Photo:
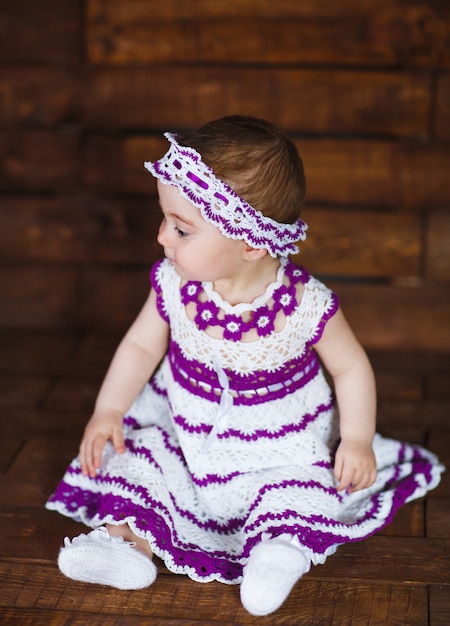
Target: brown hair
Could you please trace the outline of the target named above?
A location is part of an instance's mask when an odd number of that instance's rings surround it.
[[[282,132],[269,122],[253,117],[233,115],[207,123],[195,131],[184,134],[177,139],[180,145],[188,146],[198,151],[207,165],[212,168],[215,174],[252,206],[267,216],[281,223],[293,223],[298,220],[305,196],[305,179],[302,161],[294,145]]]

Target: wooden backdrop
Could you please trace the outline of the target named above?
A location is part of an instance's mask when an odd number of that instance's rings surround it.
[[[0,11],[0,329],[56,329],[122,332],[134,317],[147,293],[149,266],[162,253],[155,242],[158,219],[153,178],[143,169],[143,161],[159,157],[166,148],[161,132],[184,130],[225,114],[242,113],[263,116],[281,127],[293,138],[303,158],[309,185],[305,218],[311,226],[299,260],[339,292],[344,309],[366,347],[450,350],[450,4],[443,0],[1,0]]]

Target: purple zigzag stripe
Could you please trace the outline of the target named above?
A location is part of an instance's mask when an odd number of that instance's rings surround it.
[[[153,375],[147,383],[156,394],[164,398],[167,398],[168,396],[166,389],[162,388],[158,383],[156,379],[156,375]]]
[[[259,490],[259,495],[254,501],[248,512],[250,513],[256,509],[259,504],[260,504],[265,493],[273,490],[286,488],[287,487],[297,487],[303,489],[315,489],[337,497],[342,502],[342,496],[337,492],[336,488],[326,487],[320,483],[312,480],[306,481],[292,479],[290,480],[286,480],[276,483],[266,485]]]
[[[211,484],[225,484],[231,481],[236,477],[242,475],[242,473],[237,471],[224,476],[220,476],[215,474],[209,474],[201,479],[191,474],[191,478],[194,484],[200,487],[205,487]],[[178,446],[173,446],[169,440],[170,436],[165,430],[158,426],[153,426],[160,431],[164,440],[165,449],[168,450],[177,456],[185,464],[186,464],[182,449]],[[132,440],[126,439],[126,447],[131,451],[145,457],[150,463],[153,458],[150,452],[144,447],[137,447]],[[136,429],[140,428],[136,419],[129,416],[124,419],[124,423]]]
[[[174,496],[169,492],[167,492],[172,502],[174,509],[180,517],[188,520],[200,528],[221,534],[228,534],[234,532],[242,526],[242,517],[230,518],[226,523],[221,523],[211,518],[204,520],[200,520],[190,511],[179,507],[176,503]],[[161,502],[156,501],[149,493],[147,489],[142,486],[134,484],[119,476],[99,475],[92,481],[99,485],[116,485],[127,491],[131,494],[134,492],[145,501],[146,505],[152,508],[157,507],[171,518],[170,510]],[[72,474],[80,474],[81,470],[76,467]],[[108,494],[101,493],[101,497],[108,497]],[[95,494],[96,493],[95,492],[85,492]],[[61,498],[54,498],[57,500]]]
[[[155,461],[151,451],[147,448],[143,446],[137,446],[134,441],[130,439],[126,439],[126,446],[129,451],[138,456],[143,457],[150,462],[153,462],[158,469],[162,469]],[[182,451],[179,446],[174,446],[170,443],[169,438],[169,434],[164,430],[158,426],[154,427],[161,432],[164,442],[165,449],[169,451],[176,456],[185,463],[185,459]]]
[[[206,487],[212,484],[225,484],[232,481],[235,478],[242,475],[242,472],[237,471],[224,476],[220,476],[216,474],[209,474],[201,479],[191,475],[191,478],[194,483],[195,484],[200,487]]]
[[[273,439],[279,439],[293,433],[299,432],[305,429],[307,425],[317,419],[320,414],[333,408],[334,402],[333,397],[328,404],[322,404],[318,406],[314,414],[305,414],[302,419],[298,424],[289,424],[285,425],[276,432],[271,432],[266,429],[259,429],[251,434],[246,434],[234,429],[230,429],[218,434],[218,439],[236,438],[245,441],[252,441],[260,438]],[[185,417],[175,415],[174,420],[185,432],[192,434],[210,433],[212,426],[204,423],[197,425],[189,425]]]
[[[326,469],[332,469],[332,463],[329,461],[322,460],[313,463],[313,466],[318,467],[320,467]]]

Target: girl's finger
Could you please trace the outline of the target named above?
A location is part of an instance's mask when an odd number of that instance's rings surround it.
[[[112,440],[115,450],[118,454],[123,454],[125,451],[125,446],[122,428],[118,428],[113,431]]]

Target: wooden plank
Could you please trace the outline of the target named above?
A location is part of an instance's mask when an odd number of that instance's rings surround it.
[[[59,68],[20,66],[0,68],[0,93],[4,94],[0,101],[0,124],[5,127],[17,124],[41,126],[51,126],[76,122],[80,118],[81,92],[78,71],[73,67],[63,69]]]
[[[22,506],[43,507],[62,477],[70,462],[77,455],[83,428],[79,427],[78,432],[75,428],[70,438],[45,435],[36,435],[25,440],[18,454],[8,468],[7,474],[0,476],[0,507],[18,507]]]
[[[48,479],[42,483],[42,478],[34,478],[31,473],[26,476],[12,477],[2,474],[0,477],[0,507],[20,506],[25,503],[30,506],[40,507],[44,507],[47,500],[56,487],[57,483],[56,479]],[[64,469],[61,465],[60,469],[59,478],[62,476]],[[24,448],[20,448],[21,453]]]
[[[395,211],[402,209],[427,211],[431,206],[450,204],[450,188],[448,184],[448,172],[450,168],[450,148],[447,144],[402,142],[355,139],[298,139],[291,132],[304,163],[307,182],[307,205],[316,206],[377,207]],[[116,139],[110,138],[104,140],[94,135],[87,143],[84,176],[87,186],[93,191],[99,191],[148,195],[155,192],[156,185],[153,179],[143,167],[143,162],[160,158],[167,150],[167,143],[160,135],[147,137],[140,135]],[[176,130],[175,120],[164,128]]]
[[[167,149],[167,142],[160,134],[156,136],[143,136],[137,135],[126,138],[92,133],[85,143],[83,181],[87,189],[96,192],[102,192],[134,194],[138,193],[147,195],[156,193],[156,184],[154,179],[144,168],[144,162],[160,158]]]
[[[85,88],[85,107],[83,121],[90,127],[107,129],[120,127],[133,128],[189,127],[236,111],[270,119],[279,126],[293,131],[312,133],[358,133],[427,138],[429,131],[428,124],[430,101],[430,76],[425,73],[402,71],[393,72],[345,70],[310,70],[277,68],[207,67],[189,66],[156,67],[149,72],[146,68],[100,68],[92,70]]]
[[[54,412],[59,411],[63,412],[68,411],[86,412],[86,421],[93,410],[96,397],[98,393],[101,381],[97,380],[89,380],[73,378],[60,378],[53,385],[45,400],[44,408]]]
[[[312,274],[383,277],[390,276],[418,276],[420,272],[421,242],[421,222],[419,216],[409,213],[385,213],[378,211],[347,210],[341,209],[327,210],[308,205],[303,215],[309,227],[307,241],[300,246],[300,254],[293,258],[297,263],[305,265]]]
[[[394,428],[406,433],[405,429],[422,433],[423,436],[431,429],[437,428],[444,431],[441,435],[448,444],[450,444],[448,437],[445,432],[445,429],[448,424],[448,414],[450,406],[448,401],[435,401],[431,400],[413,401],[407,401],[387,399],[382,398],[378,407],[378,422],[383,431]]]
[[[427,210],[430,206],[448,204],[450,200],[450,192],[445,181],[448,176],[450,160],[450,148],[445,144],[355,140],[339,141],[332,139],[297,141],[297,145],[304,162],[307,180],[309,202],[368,204],[389,208],[402,209],[422,209]]]
[[[20,376],[4,374],[0,376],[0,408],[6,412],[9,408],[14,407],[29,408],[38,407],[44,400],[48,392],[50,384],[48,377],[42,376]]]
[[[135,318],[142,307],[150,291],[149,268],[142,269],[133,270],[111,269],[94,269],[86,272],[83,284],[83,297],[80,303],[79,313],[84,326],[92,330],[98,331],[102,327],[107,332],[113,332],[124,333]],[[113,300],[110,299],[113,293]]]
[[[81,614],[75,611],[52,611],[33,609],[0,608],[0,619],[3,626],[68,626],[86,626],[86,620],[90,621],[88,626],[155,626],[154,618],[147,616],[116,616],[112,615],[108,616],[98,613]],[[158,617],[158,626],[195,626],[203,624],[207,626],[213,623],[209,619],[207,623],[201,619],[188,617],[175,619]],[[213,622],[222,626],[236,626],[236,622],[220,621]]]
[[[396,514],[391,524],[390,524],[379,533],[380,536],[393,537],[424,537],[425,533],[424,514],[424,500],[418,500],[407,504],[400,509]]]
[[[432,585],[429,590],[429,622],[430,626],[447,626],[450,622],[450,592],[447,585]]]
[[[450,375],[450,354],[443,352],[425,351],[421,350],[415,351],[407,348],[401,351],[383,350],[369,350],[368,355],[375,373],[379,390],[379,397],[383,400],[427,400],[421,407],[424,412],[429,411],[433,401],[437,401],[435,412],[439,410],[444,413],[449,405],[445,401],[449,399],[448,388],[448,382]],[[447,384],[447,392],[444,388],[445,380]],[[439,404],[440,400],[444,401]]]
[[[2,427],[3,451],[2,461],[5,473],[0,475],[0,508],[23,507],[38,507],[38,511],[42,508],[59,481],[71,460],[76,456],[83,431],[88,416],[86,412],[53,412],[34,410],[22,410],[15,409],[3,412],[7,418]],[[41,513],[35,513],[36,520]]]
[[[285,605],[273,615],[263,618],[259,618],[258,623],[268,625],[298,626],[300,618],[303,626],[351,626],[357,624],[368,624],[375,626],[384,626],[388,624],[427,624],[426,602],[426,589],[422,587],[377,585],[376,587],[362,586],[355,587],[344,583],[338,587],[325,583],[307,584],[301,585],[306,597],[306,606],[299,597],[297,611],[287,614]],[[107,615],[100,613],[37,609],[0,608],[0,615],[3,624],[22,626],[67,626],[85,626],[87,618],[90,626],[154,626],[155,618],[147,615]],[[222,616],[216,615],[212,618],[202,619],[201,605],[196,606],[196,616],[192,611],[188,601],[185,616],[174,618],[157,615],[158,624],[165,626],[190,626],[218,624],[222,626],[233,626],[244,624],[256,624],[254,618],[247,614],[239,615],[239,621],[228,621],[229,601],[222,604]],[[316,599],[312,596],[316,592]]]
[[[77,613],[86,615],[102,613],[103,615],[152,616],[153,620],[170,617],[174,619],[202,619],[209,623],[222,623],[223,616],[233,624],[255,623],[253,618],[241,607],[237,587],[214,583],[200,585],[181,576],[160,576],[152,589],[129,592],[122,592],[104,587],[79,583],[62,578],[54,566],[39,564],[34,565],[34,575],[29,578],[29,566],[1,560],[0,571],[4,580],[9,581],[0,601],[0,606],[21,609],[39,608],[44,611],[73,611],[76,603]],[[281,609],[275,614],[264,619],[264,623],[293,625],[300,624],[354,624],[356,616],[364,623],[376,624],[397,623],[425,623],[427,612],[427,596],[425,587],[414,585],[403,586],[397,583],[375,585],[315,581],[304,578],[296,587]]]
[[[271,20],[279,16],[305,19],[316,16],[334,20],[338,19],[340,15],[353,13],[359,15],[366,15],[373,11],[381,11],[387,7],[392,7],[394,15],[410,5],[410,0],[380,0],[375,8],[372,0],[361,0],[355,5],[353,0],[343,0],[338,4],[331,1],[323,2],[319,8],[314,0],[305,0],[300,4],[292,0],[281,0],[275,5],[268,0],[242,0],[226,2],[222,2],[215,0],[198,0],[191,6],[180,4],[178,0],[167,0],[162,6],[155,8],[155,16],[164,19],[176,17],[183,19],[206,17],[210,18],[245,17],[254,17],[256,9],[259,9],[259,15]],[[89,10],[105,18],[108,14],[107,8],[108,2],[99,0],[88,0]],[[447,8],[445,0],[425,0],[424,4],[431,7],[438,15]],[[146,5],[144,0],[134,0],[132,8],[128,9],[141,15]],[[112,6],[120,12],[125,13],[126,9],[120,4],[120,0],[112,0]]]
[[[449,373],[441,373],[439,374],[430,374],[427,380],[427,392],[430,397],[438,399],[445,399],[450,400]]]
[[[77,346],[82,343],[82,339],[73,333],[49,331],[24,330],[16,331],[9,329],[0,329],[0,372],[18,375],[38,375],[53,378],[56,374],[61,375],[70,367],[77,352]]]
[[[326,561],[324,565],[312,569],[308,576],[314,578],[333,578],[338,569],[344,573],[347,580],[359,580],[385,582],[406,581],[410,584],[440,584],[444,582],[449,586],[448,573],[450,569],[450,540],[444,539],[392,537],[377,535],[369,539],[340,547],[337,553]]]
[[[36,483],[41,485],[42,491],[49,496],[55,486],[55,478],[59,480],[69,464],[77,454],[84,424],[80,424],[80,428],[69,435],[65,434],[61,435],[47,433],[35,434],[25,439],[23,447],[8,471],[8,477],[12,480],[23,479],[31,476]]]
[[[449,355],[441,352],[419,350],[415,351],[410,349],[392,351],[378,350],[370,350],[369,355],[373,364],[380,372],[384,371],[389,372],[418,373],[425,376],[433,376],[437,374],[446,373],[450,374],[450,360]]]
[[[426,266],[426,276],[428,280],[443,281],[450,281],[450,215],[448,211],[444,209],[441,211],[432,211],[429,216],[427,227]]]
[[[443,140],[450,140],[450,73],[442,73],[438,76],[437,87],[437,92],[435,110],[436,110],[435,121],[435,133],[437,138]]]
[[[48,410],[41,407],[37,408],[24,408],[19,407],[9,409],[7,414],[9,419],[4,421],[2,428],[2,432],[11,435],[17,435],[23,441],[31,441],[34,437],[38,437],[59,440],[64,438],[77,443],[77,437],[81,435],[88,417],[85,410],[77,411]],[[48,451],[48,447],[44,449]]]
[[[0,442],[0,472],[5,473],[13,462],[15,457],[19,454],[23,443],[23,435],[16,432],[13,433],[7,432],[2,428],[0,432],[1,433]]]
[[[3,62],[32,62],[74,63],[81,59],[81,6],[72,0],[41,0],[38,4],[29,2],[29,0],[2,0],[2,18],[0,22],[0,57]]]
[[[375,369],[374,368],[378,391],[378,397],[384,400],[388,399],[405,400],[421,400],[423,396],[423,380],[421,375],[417,373],[405,373],[401,371],[386,372]]]
[[[435,538],[450,538],[450,499],[434,497],[433,493],[427,498],[426,517],[427,536]],[[444,479],[448,482],[447,478]]]
[[[440,462],[448,469],[443,475],[441,482],[434,492],[432,497],[450,499],[450,478],[448,470],[450,467],[450,430],[448,430],[448,412],[447,415],[447,429],[435,429],[430,433],[428,445],[433,452],[438,455]]]
[[[74,131],[59,132],[51,131],[26,131],[22,129],[0,132],[0,190],[5,191],[15,190],[30,191],[44,191],[48,190],[73,191],[78,175],[78,134]]]
[[[28,562],[37,561],[41,563],[55,564],[59,549],[63,544],[63,540],[66,535],[72,537],[88,530],[85,526],[70,519],[44,508],[31,507],[26,502],[19,506],[0,506],[0,517],[2,529],[2,535],[0,539],[0,559],[19,562]]]
[[[445,352],[450,352],[450,327],[448,323],[450,316],[450,303],[447,286],[435,286],[411,287],[375,285],[360,285],[356,286],[331,283],[340,297],[342,307],[355,333],[366,348],[405,349],[412,348]]]
[[[86,335],[80,345],[74,364],[77,372],[83,371],[88,375],[92,372],[93,375],[103,377],[116,350],[122,337],[118,334],[95,334],[91,333]]]
[[[141,263],[150,267],[153,261],[162,255],[162,248],[155,242],[161,219],[161,213],[155,198],[129,199],[113,199],[75,194],[69,197],[5,197],[0,208],[1,255],[6,259],[18,261],[46,261],[88,263],[132,264]]]
[[[340,590],[333,587],[327,592],[328,581],[322,581],[317,591],[317,604],[321,603],[321,608],[303,622],[296,622],[303,625],[305,622],[311,626],[330,624],[336,626],[370,625],[405,624],[426,624],[426,616],[427,594],[424,587],[394,584],[389,586],[374,584],[369,588],[362,584],[358,585],[356,589],[352,586],[342,585]],[[282,623],[274,620],[275,624]],[[302,602],[299,598],[299,607]]]
[[[121,65],[176,62],[241,63],[298,63],[366,65],[424,65],[428,67],[442,63],[442,52],[450,50],[447,36],[450,13],[444,3],[427,2],[417,6],[400,0],[373,3],[342,0],[338,3],[306,1],[285,0],[274,5],[258,0],[247,0],[243,2],[207,2],[195,3],[188,9],[172,2],[164,2],[150,8],[144,0],[135,1],[126,9],[120,0],[111,1],[91,0],[88,4],[88,57],[91,62]]]
[[[66,328],[72,327],[80,320],[77,314],[78,298],[78,275],[76,269],[57,267],[27,267],[13,266],[0,268],[0,299],[2,303],[0,310],[0,326],[12,328],[24,327],[45,328]]]

